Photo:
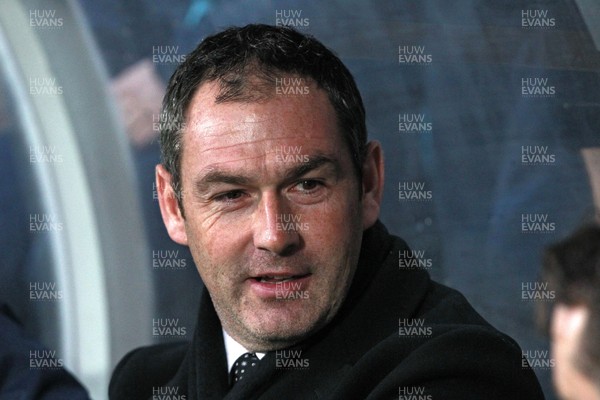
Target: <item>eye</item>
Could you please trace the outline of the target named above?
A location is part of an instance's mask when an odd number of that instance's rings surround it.
[[[313,192],[323,185],[323,183],[317,180],[307,179],[309,180],[303,180],[297,183],[294,187],[294,189],[300,192],[304,192],[308,193]]]
[[[221,194],[220,194],[214,197],[214,200],[218,202],[231,202],[240,199],[244,194],[244,192],[240,190],[233,190],[235,191],[231,191]]]
[[[328,194],[328,185],[324,181],[316,179],[303,179],[294,183],[288,192],[289,199],[299,204],[309,205],[318,203],[325,200]]]

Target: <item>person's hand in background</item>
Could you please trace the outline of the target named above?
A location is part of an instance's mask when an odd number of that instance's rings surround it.
[[[137,147],[142,147],[152,142],[159,132],[154,126],[153,122],[158,121],[165,88],[152,62],[147,59],[143,59],[124,70],[111,82],[112,91],[116,98],[121,117],[126,127],[127,133],[131,144]]]

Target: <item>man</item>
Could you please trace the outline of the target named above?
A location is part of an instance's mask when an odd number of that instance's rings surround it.
[[[552,311],[550,327],[552,343],[552,350],[556,363],[553,373],[555,387],[562,398],[570,400],[600,400],[600,227],[595,225],[582,228],[567,239],[548,248],[544,257],[543,276],[555,293],[555,304]]]
[[[167,393],[193,399],[411,398],[416,395],[431,399],[537,399],[543,397],[532,371],[523,367],[519,347],[509,338],[490,327],[458,292],[431,281],[402,240],[390,235],[378,219],[383,187],[383,154],[378,142],[366,142],[365,109],[351,74],[336,56],[314,39],[287,28],[253,25],[227,30],[204,40],[172,76],[163,104],[162,164],[155,168],[160,207],[167,230],[174,241],[189,246],[204,286],[197,325],[192,344],[156,346],[133,351],[116,367],[109,392],[112,399],[145,399]]]

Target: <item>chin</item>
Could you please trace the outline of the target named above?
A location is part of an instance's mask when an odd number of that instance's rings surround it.
[[[270,319],[267,314],[258,320],[253,321],[250,325],[250,331],[256,345],[261,351],[271,351],[286,348],[294,345],[309,337],[326,324],[327,320],[323,317],[319,318],[312,318],[303,314],[295,318],[293,315],[288,315],[287,318],[281,318],[281,314],[274,318]]]

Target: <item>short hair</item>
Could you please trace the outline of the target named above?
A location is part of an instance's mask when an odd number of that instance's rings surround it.
[[[169,82],[162,106],[160,139],[162,163],[172,177],[171,183],[182,212],[181,189],[181,161],[183,148],[182,135],[185,125],[185,114],[197,88],[207,82],[219,82],[220,92],[215,102],[237,101],[257,101],[256,89],[265,98],[265,84],[275,82],[274,78],[284,75],[295,75],[308,79],[326,92],[335,111],[339,130],[350,152],[355,173],[360,178],[366,150],[367,137],[364,106],[353,76],[336,55],[313,37],[287,27],[253,24],[242,27],[232,27],[204,39],[176,70]],[[272,93],[275,94],[275,85],[271,85]],[[261,84],[256,84],[256,77]]]
[[[555,294],[555,302],[571,306],[583,305],[590,311],[587,323],[581,338],[577,356],[574,362],[578,369],[600,388],[600,225],[590,225],[581,228],[564,240],[548,247],[544,253],[542,275]],[[546,308],[545,312],[550,313]]]

